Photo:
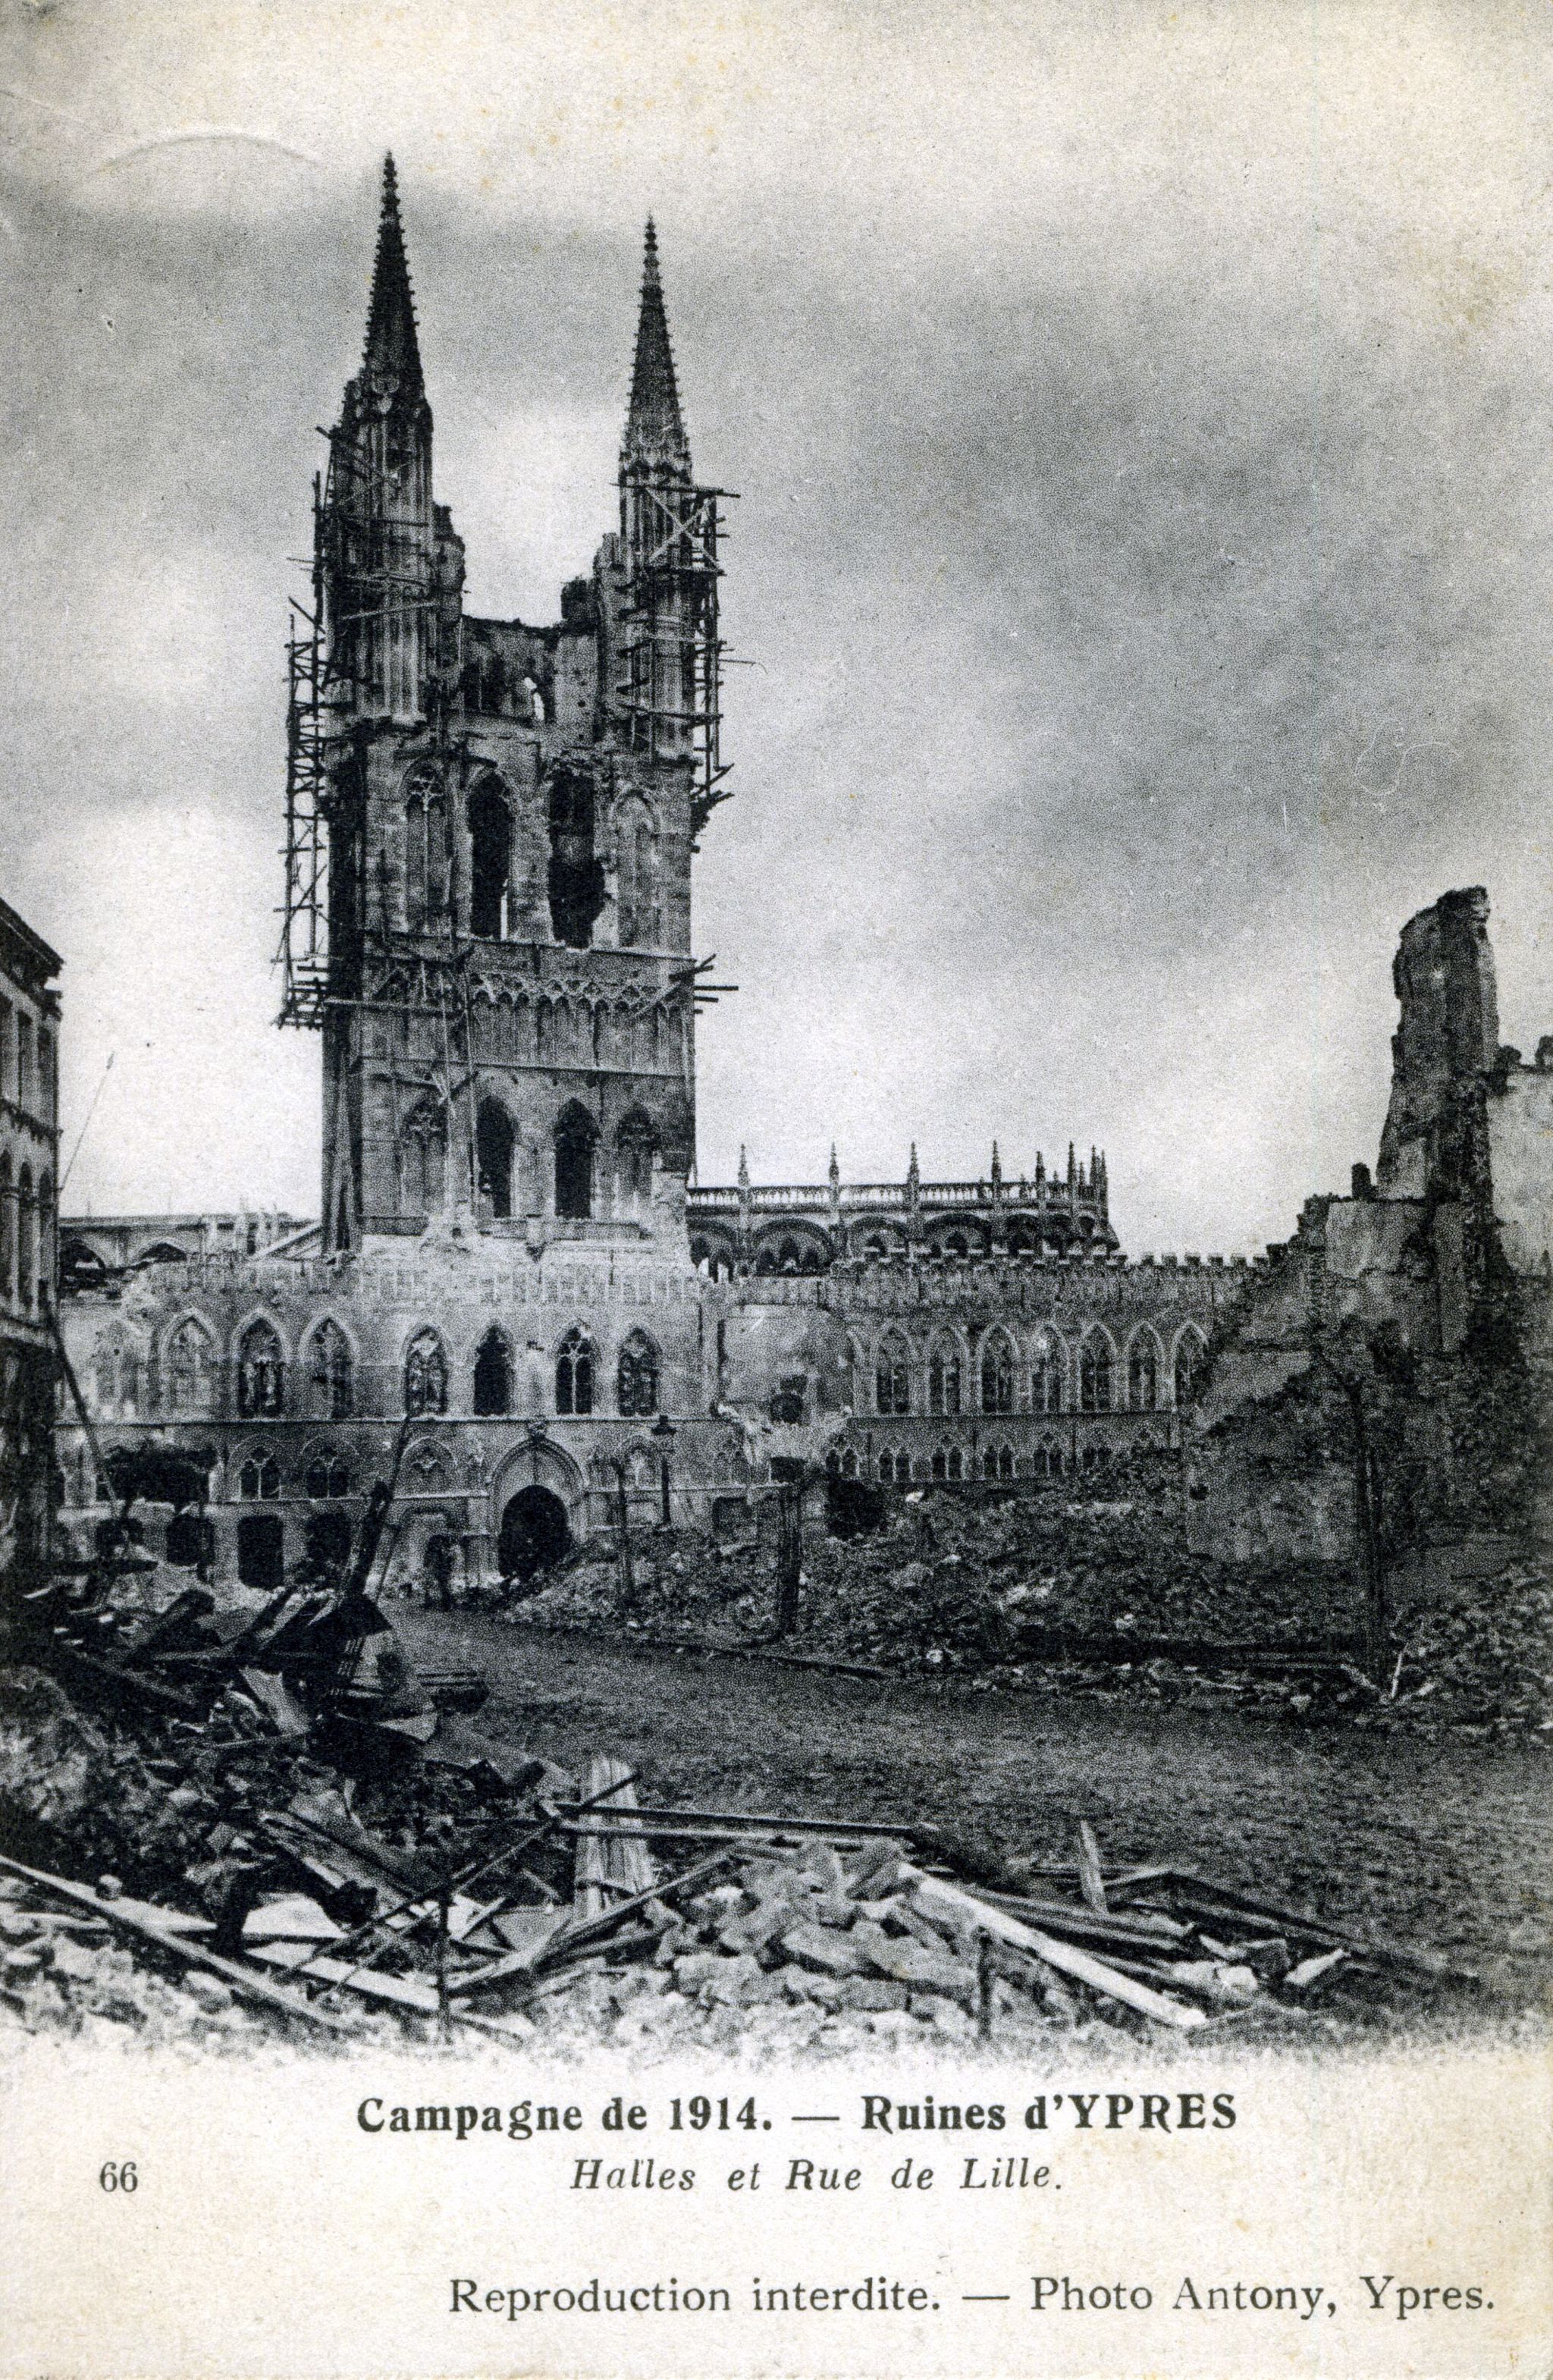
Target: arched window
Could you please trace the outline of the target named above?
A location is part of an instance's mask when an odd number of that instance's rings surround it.
[[[9,1302],[15,1295],[16,1249],[16,1227],[17,1212],[9,1151],[0,1154],[0,1298]]]
[[[552,931],[557,941],[577,949],[589,946],[594,923],[603,902],[603,869],[594,851],[595,810],[592,779],[581,771],[564,767],[557,771],[549,792],[549,827],[550,831],[549,898]]]
[[[616,1135],[616,1169],[617,1195],[625,1211],[644,1210],[651,1197],[654,1138],[651,1123],[639,1110],[623,1120]]]
[[[314,1457],[309,1463],[305,1477],[306,1495],[311,1500],[330,1500],[343,1499],[350,1493],[351,1475],[348,1464],[342,1456],[322,1454]]]
[[[876,1366],[876,1408],[881,1415],[905,1415],[911,1411],[910,1376],[910,1352],[906,1341],[892,1331],[880,1342]]]
[[[502,940],[508,931],[508,888],[513,828],[507,804],[494,784],[487,781],[476,789],[469,798],[468,814],[471,853],[470,931],[477,938]]]
[[[1061,1476],[1062,1468],[1062,1455],[1061,1447],[1054,1441],[1048,1439],[1042,1441],[1036,1453],[1036,1472],[1037,1476],[1052,1478]]]
[[[594,1410],[595,1353],[591,1340],[576,1326],[564,1338],[557,1358],[555,1377],[556,1414],[564,1415],[588,1415]]]
[[[1062,1342],[1049,1333],[1043,1333],[1037,1342],[1032,1362],[1032,1410],[1048,1414],[1059,1414],[1062,1411],[1065,1365]]]
[[[850,1479],[855,1479],[858,1475],[858,1460],[855,1449],[849,1446],[843,1451],[840,1466],[841,1475]]]
[[[1176,1346],[1174,1365],[1174,1398],[1177,1408],[1184,1408],[1195,1402],[1201,1390],[1207,1354],[1206,1342],[1195,1329],[1189,1328],[1182,1333]]]
[[[1086,1413],[1110,1412],[1112,1408],[1112,1362],[1110,1342],[1104,1333],[1095,1330],[1084,1340],[1080,1353],[1080,1409]]]
[[[401,1135],[401,1170],[404,1207],[411,1213],[433,1214],[443,1208],[445,1185],[446,1128],[444,1111],[440,1101],[427,1097],[417,1103],[406,1118]]]
[[[240,1342],[237,1366],[237,1404],[240,1416],[252,1417],[281,1415],[285,1408],[285,1364],[280,1340],[271,1325],[261,1320],[250,1324]]]
[[[406,790],[406,905],[409,929],[418,931],[438,921],[445,910],[448,875],[446,803],[442,783],[435,771],[422,768],[414,772]]]
[[[479,1188],[482,1201],[488,1202],[491,1217],[499,1220],[509,1219],[513,1212],[513,1182],[516,1127],[507,1111],[498,1100],[482,1100],[478,1111],[476,1134]]]
[[[618,830],[618,935],[621,947],[649,948],[658,941],[656,843],[650,820],[638,804],[631,803],[623,810]]]
[[[878,1457],[878,1471],[880,1481],[887,1484],[909,1482],[909,1460],[904,1451],[886,1449]]]
[[[928,1370],[928,1408],[934,1415],[955,1415],[962,1411],[962,1365],[959,1350],[952,1343],[935,1342],[930,1354]]]
[[[213,1402],[214,1366],[213,1343],[208,1331],[191,1317],[179,1323],[167,1342],[165,1372],[170,1410],[174,1415],[204,1416],[211,1413]]]
[[[350,1345],[341,1327],[328,1318],[316,1330],[311,1343],[311,1378],[313,1412],[321,1417],[334,1419],[348,1418],[353,1409],[353,1367]]]
[[[281,1491],[281,1475],[277,1460],[272,1455],[253,1455],[245,1460],[240,1468],[238,1477],[238,1495],[242,1501],[277,1499]]]
[[[1146,1329],[1137,1332],[1131,1344],[1128,1356],[1128,1403],[1131,1410],[1144,1412],[1154,1411],[1158,1402],[1159,1377],[1159,1349],[1152,1331]]]
[[[405,1368],[405,1409],[407,1415],[440,1415],[446,1412],[448,1378],[446,1358],[442,1341],[434,1330],[428,1329],[416,1333],[407,1349]]]
[[[1013,1352],[1007,1341],[1000,1334],[994,1334],[984,1343],[980,1365],[981,1409],[984,1414],[1006,1414],[1014,1411],[1014,1372]]]
[[[511,1412],[512,1369],[508,1342],[500,1329],[493,1324],[483,1338],[476,1354],[473,1377],[473,1412],[478,1415],[501,1415]]]
[[[593,1150],[597,1129],[587,1111],[574,1101],[564,1111],[556,1127],[554,1146],[555,1189],[555,1212],[559,1218],[581,1220],[590,1217],[593,1210]]]
[[[34,1301],[36,1280],[36,1231],[37,1218],[30,1167],[23,1162],[18,1180],[18,1296],[22,1306],[30,1308]]]
[[[646,1333],[637,1329],[629,1335],[620,1350],[617,1378],[617,1405],[621,1416],[646,1416],[658,1413],[660,1377],[658,1351]]]

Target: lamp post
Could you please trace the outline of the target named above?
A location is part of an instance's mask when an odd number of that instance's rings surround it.
[[[670,1451],[677,1431],[667,1415],[661,1414],[650,1434],[659,1448],[661,1458],[661,1524],[665,1531],[672,1526],[670,1475]]]

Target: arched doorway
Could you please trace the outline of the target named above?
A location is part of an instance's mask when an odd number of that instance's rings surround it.
[[[566,1552],[571,1541],[566,1507],[552,1491],[536,1483],[523,1488],[509,1500],[504,1510],[498,1543],[498,1567],[503,1577],[528,1582],[552,1566]]]

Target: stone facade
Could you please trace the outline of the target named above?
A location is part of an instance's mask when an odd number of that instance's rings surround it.
[[[47,1310],[55,1271],[55,1188],[58,1179],[57,1074],[59,1002],[55,984],[62,961],[6,905],[0,901],[0,1596],[30,1583],[49,1556],[52,1423],[55,1366]]]

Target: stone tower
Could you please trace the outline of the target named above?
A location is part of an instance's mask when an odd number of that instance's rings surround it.
[[[315,606],[300,664],[294,643],[287,1016],[323,1030],[322,1226],[332,1252],[432,1229],[525,1237],[684,1239],[685,1187],[694,1151],[694,964],[691,937],[691,861],[697,835],[720,795],[717,495],[694,486],[650,222],[620,469],[620,522],[548,625],[472,617],[463,608],[463,545],[433,492],[433,438],[392,160],[386,163],[363,365],[347,387],[316,503]],[[327,916],[307,914],[309,771]]]

